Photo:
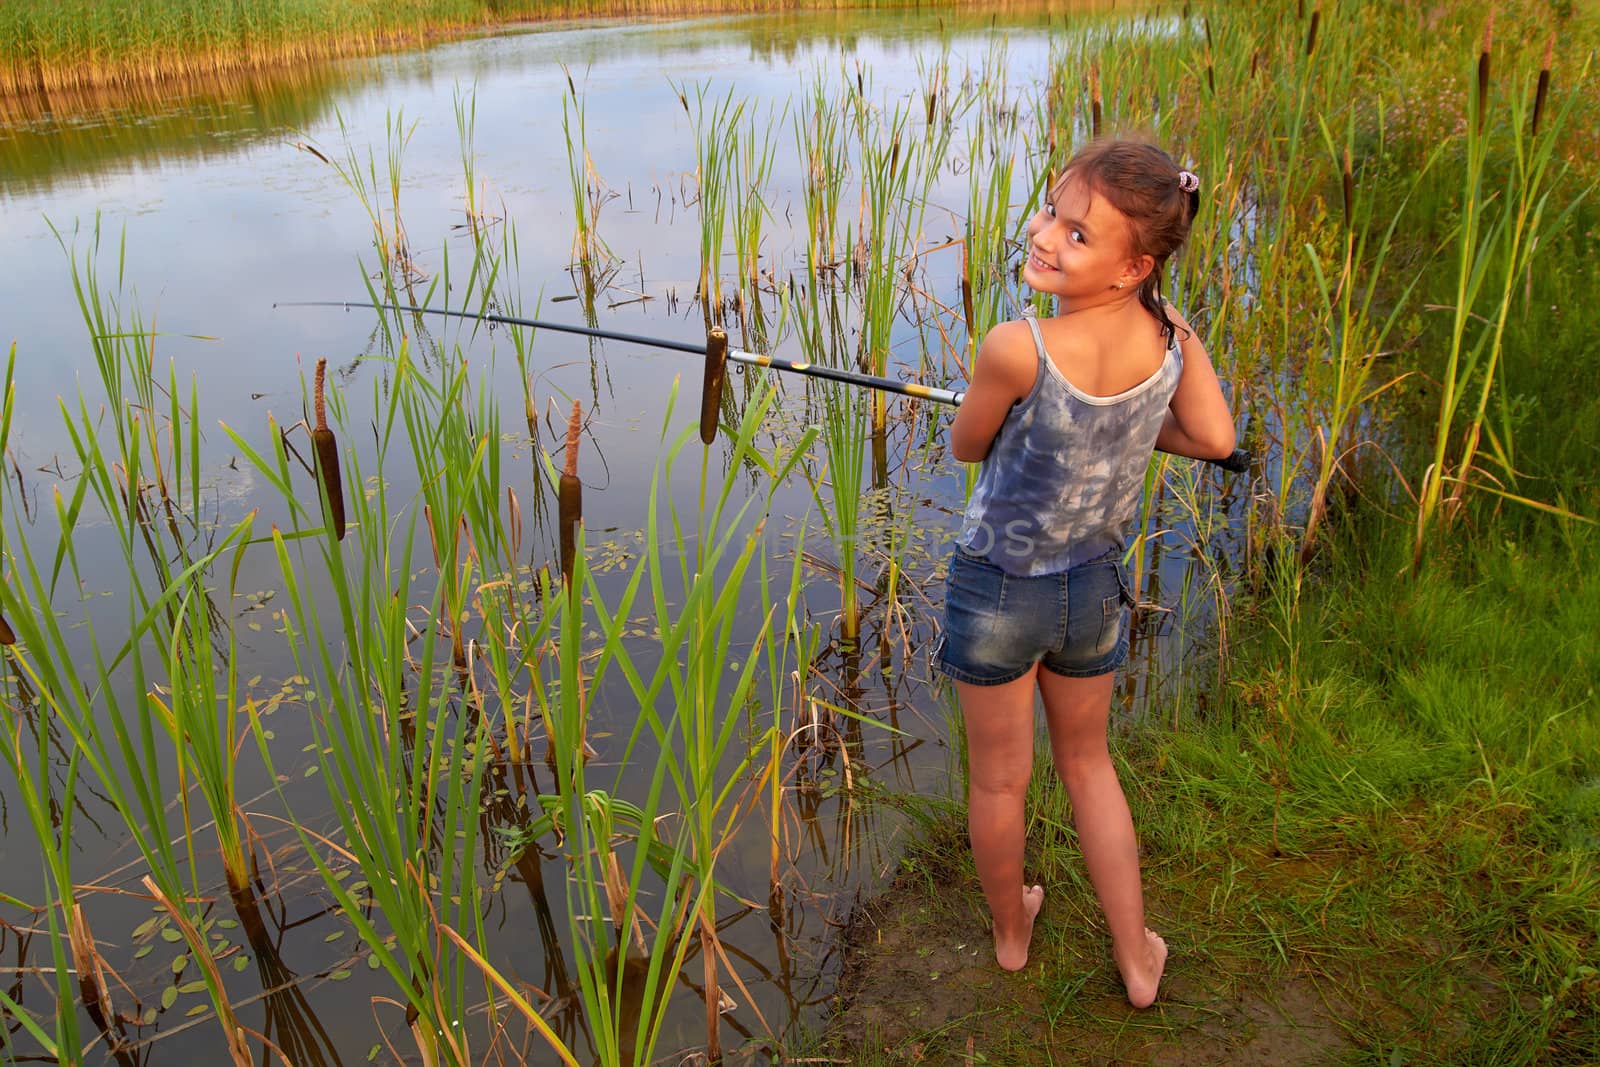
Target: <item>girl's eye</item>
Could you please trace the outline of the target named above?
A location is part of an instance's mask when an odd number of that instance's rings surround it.
[[[1069,235],[1074,242],[1079,243],[1084,243],[1083,233],[1077,229],[1073,229],[1069,231]]]
[[[1054,218],[1056,214],[1054,204],[1047,200],[1043,204],[1042,209],[1045,214],[1052,218]]]

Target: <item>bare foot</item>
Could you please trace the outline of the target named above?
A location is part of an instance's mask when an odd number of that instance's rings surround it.
[[[1155,999],[1169,950],[1163,939],[1146,927],[1144,941],[1125,954],[1119,950],[1113,952],[1124,982],[1129,1002],[1136,1008],[1147,1008]]]
[[[1016,937],[1003,937],[997,926],[995,933],[995,951],[997,961],[1003,970],[1014,971],[1023,969],[1027,963],[1030,938],[1035,919],[1042,906],[1044,893],[1041,885],[1023,888],[1022,894],[1023,908],[1023,925]]]

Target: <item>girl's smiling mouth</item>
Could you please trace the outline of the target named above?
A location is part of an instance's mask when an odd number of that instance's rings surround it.
[[[1030,252],[1029,264],[1036,269],[1043,271],[1055,271],[1059,269],[1045,262],[1036,251]]]

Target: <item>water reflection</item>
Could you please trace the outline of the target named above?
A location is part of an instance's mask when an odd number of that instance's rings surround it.
[[[13,97],[0,95],[0,198],[48,192],[61,183],[82,184],[105,174],[231,157],[256,145],[278,143],[293,132],[319,125],[331,115],[338,98],[376,77],[373,65],[348,63],[335,66],[288,67],[267,72],[112,90],[81,90]]]

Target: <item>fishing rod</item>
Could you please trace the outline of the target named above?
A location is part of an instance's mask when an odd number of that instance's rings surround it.
[[[523,326],[704,356],[700,437],[707,447],[715,441],[727,362],[809,376],[959,407],[964,399],[964,392],[856,372],[731,348],[725,330],[713,326],[702,344],[486,312],[482,313],[384,303],[328,301],[275,302],[274,307],[302,307],[369,308],[421,315],[428,314],[496,324]],[[1236,474],[1249,470],[1251,458],[1249,451],[1237,448],[1229,457],[1204,461]]]

